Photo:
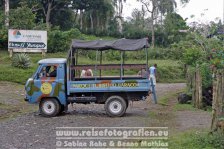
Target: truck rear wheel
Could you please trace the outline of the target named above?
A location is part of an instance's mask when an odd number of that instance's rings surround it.
[[[126,102],[122,97],[118,96],[110,96],[106,101],[105,105],[105,109],[107,114],[112,117],[119,117],[124,115],[126,111],[127,107],[127,103]]]
[[[46,117],[53,117],[59,114],[59,113],[61,109],[59,102],[54,98],[48,98],[50,99],[45,99],[41,100],[40,105],[39,103],[39,107],[41,115],[45,116]]]

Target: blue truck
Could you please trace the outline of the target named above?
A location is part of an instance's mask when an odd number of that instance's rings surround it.
[[[105,110],[109,116],[114,117],[123,116],[125,113],[130,101],[137,101],[146,99],[146,98],[152,90],[155,99],[154,85],[150,82],[147,72],[148,74],[148,42],[146,38],[134,40],[135,39],[103,40],[88,41],[78,40],[73,40],[69,51],[68,52],[67,58],[53,58],[43,59],[38,62],[39,66],[33,76],[27,80],[25,87],[26,93],[25,101],[32,103],[39,103],[39,110],[42,116],[49,117],[55,116],[67,110],[69,103],[78,103],[87,104],[89,103],[104,104]],[[124,64],[124,54],[127,51],[134,51],[141,50],[144,49],[146,53],[146,64]],[[102,64],[102,54],[104,50],[109,50],[109,49],[121,51],[121,64]],[[78,64],[79,52],[88,51],[92,50],[96,51],[96,63],[89,65]],[[124,73],[126,69],[136,69],[140,71],[140,74],[134,76],[126,75]],[[115,76],[106,76],[102,75],[102,71],[108,71],[115,70],[119,70],[119,75]]]

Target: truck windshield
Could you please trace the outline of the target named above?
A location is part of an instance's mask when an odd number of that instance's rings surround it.
[[[33,80],[38,74],[38,71],[39,73],[42,66],[41,63],[36,70],[32,75]]]

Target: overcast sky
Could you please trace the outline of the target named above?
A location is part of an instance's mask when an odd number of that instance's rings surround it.
[[[216,21],[217,23],[217,18],[222,20],[223,18],[223,2],[224,0],[190,0],[190,1],[184,8],[179,2],[181,0],[176,0],[178,3],[177,12],[179,14],[185,19],[186,18],[188,18],[187,22],[189,23],[195,21],[200,22],[207,23],[211,21]],[[142,4],[138,2],[135,2],[138,0],[125,0],[127,1],[124,5],[123,13],[124,17],[131,16],[131,13],[135,7],[140,9]],[[192,20],[191,17],[193,15],[195,16]],[[200,15],[203,13],[205,15]]]

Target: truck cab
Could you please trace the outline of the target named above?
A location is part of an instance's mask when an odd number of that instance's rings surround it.
[[[38,62],[39,66],[33,76],[27,80],[25,87],[26,92],[26,96],[25,100],[29,102],[30,103],[39,103],[41,113],[45,115],[49,115],[54,116],[58,114],[58,111],[62,111],[67,104],[66,97],[66,59],[62,58],[48,58],[50,59],[45,59],[41,60]],[[55,108],[59,109],[55,110]],[[51,112],[55,111],[54,113]]]

